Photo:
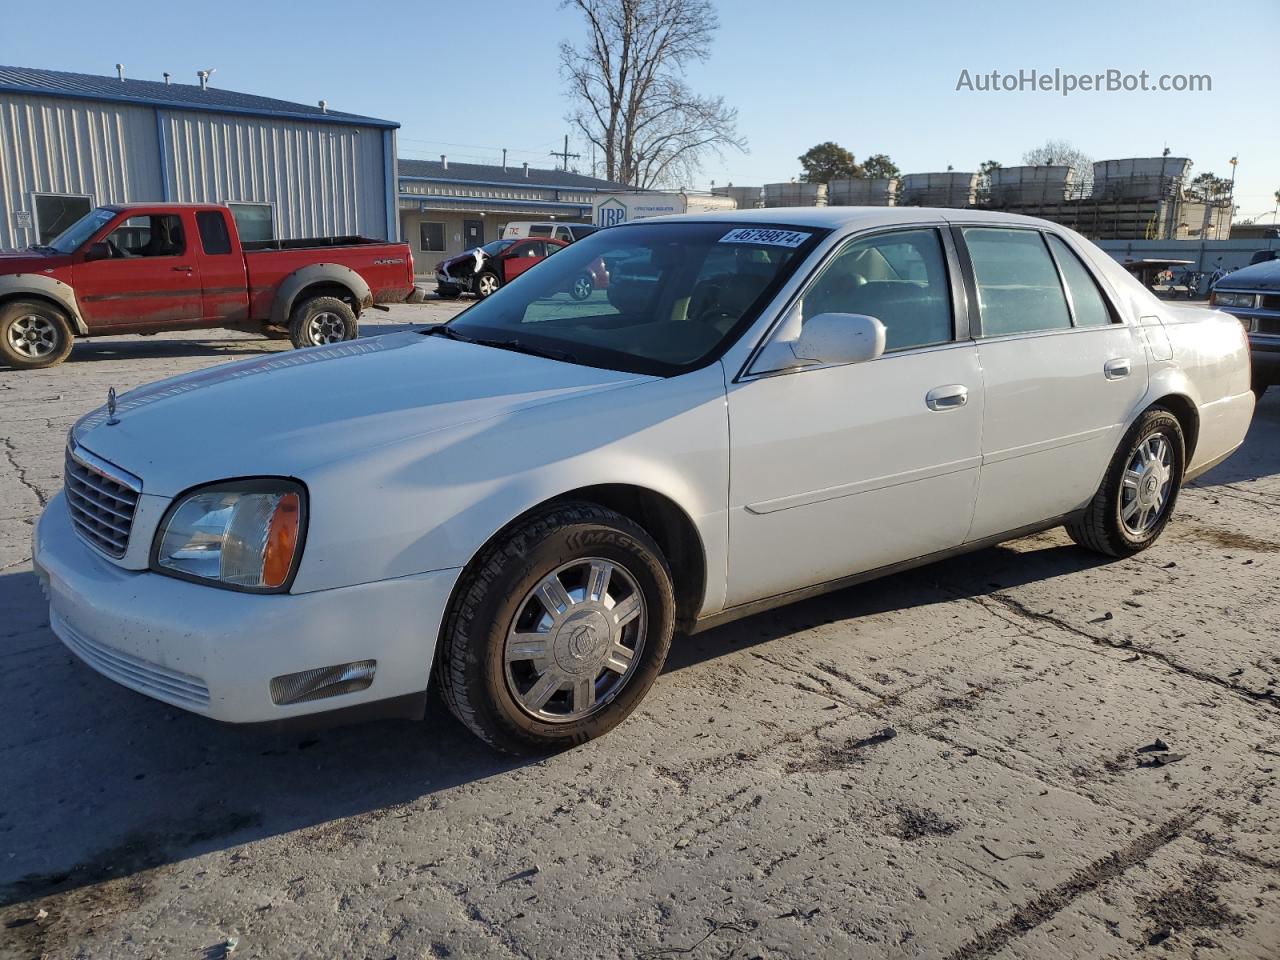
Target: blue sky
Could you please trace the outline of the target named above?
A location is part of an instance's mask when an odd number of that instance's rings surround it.
[[[906,171],[967,170],[988,159],[1017,164],[1023,151],[1052,137],[1069,139],[1095,158],[1159,155],[1164,147],[1195,162],[1195,170],[1229,175],[1229,157],[1239,154],[1237,197],[1242,217],[1271,211],[1280,180],[1276,101],[1280,4],[1273,0],[1239,0],[1218,13],[1202,7],[1081,1],[1045,7],[1024,2],[895,4],[802,0],[719,0],[722,26],[707,62],[690,76],[699,91],[723,94],[737,109],[751,152],[708,159],[701,182],[752,184],[788,179],[798,173],[797,156],[814,143],[832,138],[861,157],[885,151]],[[197,68],[216,67],[213,85],[375,115],[401,122],[401,156],[492,162],[506,146],[513,161],[548,167],[568,128],[556,53],[558,40],[580,36],[581,26],[556,0],[467,2],[311,0],[295,4],[225,0],[215,4],[69,2],[19,5],[6,9],[0,63],[109,74],[123,61],[129,77],[156,78],[166,69],[180,82],[193,82]],[[1212,93],[957,93],[959,73],[1058,69],[1077,73],[1104,71],[1210,74]]]

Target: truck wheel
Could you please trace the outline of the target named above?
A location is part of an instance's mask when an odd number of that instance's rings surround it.
[[[586,501],[554,504],[520,522],[478,557],[460,581],[442,633],[435,671],[444,697],[453,713],[474,733],[498,750],[515,753],[545,752],[570,747],[609,731],[631,713],[659,675],[670,647],[674,620],[672,576],[660,549],[641,527],[616,512]]]
[[[1179,421],[1168,410],[1157,407],[1144,412],[1126,434],[1105,474],[1101,487],[1090,502],[1081,518],[1066,525],[1067,532],[1076,543],[1088,549],[1114,557],[1128,557],[1146,549],[1160,536],[1171,517],[1182,481],[1185,464],[1185,441]]]
[[[491,271],[484,271],[476,276],[474,287],[476,294],[479,299],[483,299],[495,292],[501,285],[501,281],[497,274]]]
[[[348,304],[338,298],[322,296],[309,299],[294,307],[290,327],[290,339],[296,348],[333,344],[354,339],[358,336],[357,316]]]
[[[71,352],[74,338],[66,316],[57,308],[39,301],[16,300],[0,306],[0,358],[11,367],[17,369],[38,369],[55,365],[63,361]]]

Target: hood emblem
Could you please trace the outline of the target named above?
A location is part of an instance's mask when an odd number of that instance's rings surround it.
[[[115,416],[117,409],[117,402],[116,391],[114,387],[110,387],[108,392],[106,408],[108,413],[108,418],[106,421],[106,426],[116,425],[121,421]]]

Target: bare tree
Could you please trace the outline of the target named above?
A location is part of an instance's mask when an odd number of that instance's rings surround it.
[[[1068,166],[1074,172],[1071,196],[1076,197],[1086,197],[1091,195],[1093,183],[1092,158],[1067,140],[1049,139],[1041,146],[1025,152],[1022,159],[1024,164],[1031,165]]]
[[[696,95],[683,79],[686,65],[708,59],[710,43],[720,23],[709,0],[563,0],[562,5],[580,12],[588,29],[588,40],[581,46],[565,41],[560,44],[561,67],[575,108],[567,119],[602,154],[605,178],[645,189],[689,182],[708,153],[722,154],[725,149],[746,150],[746,141],[737,134],[737,110],[727,106],[722,97]]]

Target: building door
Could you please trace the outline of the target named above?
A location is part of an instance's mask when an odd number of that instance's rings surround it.
[[[485,243],[484,232],[484,221],[477,219],[463,220],[463,249],[467,250],[481,246]]]

